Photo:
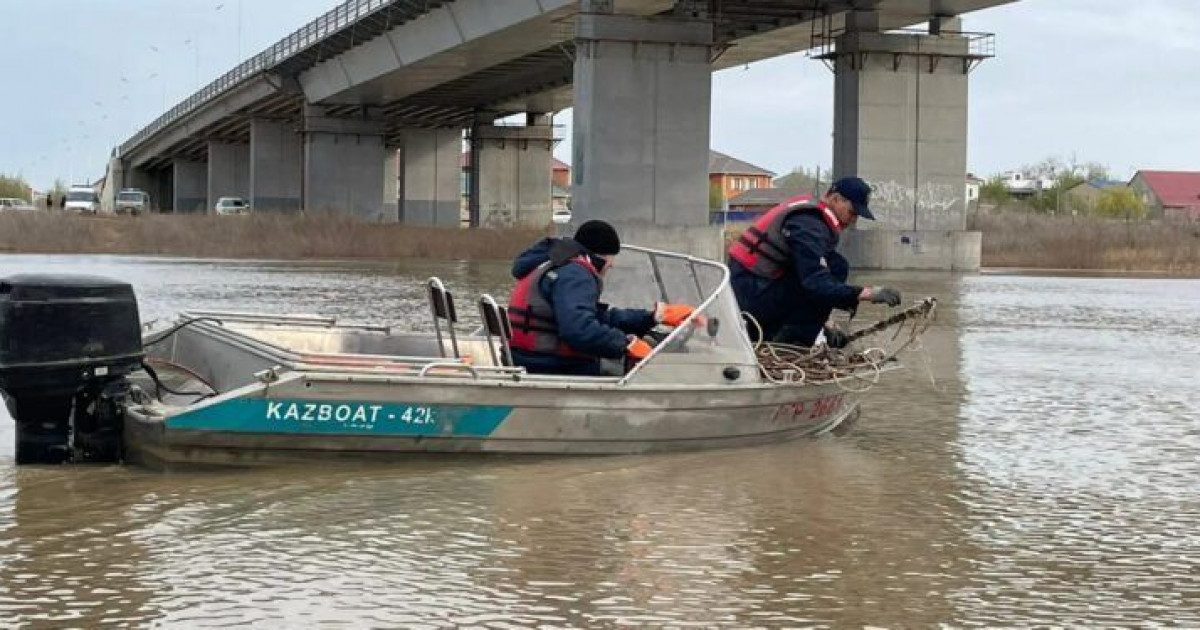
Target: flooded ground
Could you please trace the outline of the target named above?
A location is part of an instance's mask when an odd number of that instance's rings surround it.
[[[353,627],[692,625],[706,627],[1001,625],[1200,625],[1200,401],[1195,380],[1200,359],[1200,281],[893,274],[864,277],[941,298],[940,318],[908,365],[872,392],[852,435],[759,448],[643,457],[556,459],[421,459],[397,465],[162,474],[121,467],[14,467],[11,423],[0,421],[0,627],[178,626]],[[147,320],[187,308],[320,312],[375,323],[424,324],[425,305],[419,281],[436,272],[464,298],[481,292],[508,293],[503,264],[324,265],[105,258],[0,256],[0,275],[37,271],[104,274],[134,282]]]

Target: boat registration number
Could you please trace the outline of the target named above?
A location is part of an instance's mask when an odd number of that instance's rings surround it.
[[[778,420],[785,421],[808,420],[817,420],[826,418],[838,411],[845,405],[845,394],[836,394],[813,400],[796,402],[782,406],[776,416]]]
[[[333,422],[373,426],[380,420],[396,421],[411,425],[429,425],[436,424],[436,417],[434,408],[423,406],[390,407],[385,410],[385,405],[357,404],[340,404],[296,402],[268,402],[265,415],[266,420],[304,422]]]

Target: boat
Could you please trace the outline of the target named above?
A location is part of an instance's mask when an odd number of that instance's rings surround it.
[[[106,383],[87,396],[114,418],[87,419],[66,449],[72,458],[114,458],[159,469],[180,465],[248,465],[317,459],[393,459],[425,454],[618,455],[758,445],[829,433],[849,424],[857,414],[862,391],[900,363],[884,351],[842,352],[820,346],[812,350],[778,348],[751,340],[730,287],[728,270],[723,264],[676,253],[627,245],[606,280],[606,298],[619,305],[648,305],[657,300],[698,305],[681,326],[653,333],[654,351],[638,364],[611,364],[612,376],[578,377],[531,374],[512,364],[504,341],[510,332],[504,310],[490,295],[475,299],[480,326],[467,333],[452,294],[436,277],[428,282],[431,330],[407,331],[393,327],[347,323],[316,315],[192,311],[144,328],[140,364],[104,372]],[[908,310],[917,318],[930,313],[931,300]],[[112,444],[113,425],[119,425],[120,444]],[[0,356],[0,388],[5,368]]]

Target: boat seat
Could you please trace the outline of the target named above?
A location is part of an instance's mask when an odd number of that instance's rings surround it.
[[[480,297],[478,304],[484,331],[493,362],[497,365],[510,367],[514,366],[509,346],[512,335],[512,331],[506,308],[500,306],[492,296],[485,294]]]
[[[431,277],[427,282],[431,313],[437,338],[440,355],[444,358],[461,358],[455,326],[458,320],[452,294],[445,287],[442,281],[436,277]],[[443,321],[448,333],[450,345],[448,353],[442,330]]]

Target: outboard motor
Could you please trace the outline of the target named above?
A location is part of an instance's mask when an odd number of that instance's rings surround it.
[[[143,354],[138,308],[131,285],[105,278],[77,275],[18,275],[0,280],[0,388],[16,425],[16,456],[18,464],[42,464],[70,462],[114,462],[122,459],[123,405],[131,389],[126,377],[141,365]]]

